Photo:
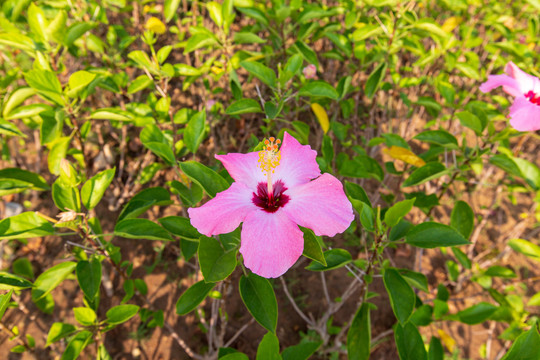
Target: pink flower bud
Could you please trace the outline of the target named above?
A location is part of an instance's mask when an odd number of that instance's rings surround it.
[[[316,74],[317,70],[316,66],[312,64],[310,64],[303,69],[303,73],[306,79],[312,79],[316,78]]]

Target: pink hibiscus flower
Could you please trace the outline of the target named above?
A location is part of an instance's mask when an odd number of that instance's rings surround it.
[[[535,131],[540,129],[540,79],[539,79],[524,72],[512,62],[508,62],[505,68],[506,75],[490,75],[487,81],[480,86],[480,90],[485,93],[497,87],[502,86],[504,91],[510,95],[514,96],[515,100],[510,108],[510,123],[517,131]]]
[[[243,256],[245,266],[258,275],[269,278],[278,277],[286,272],[297,260],[303,252],[303,233],[297,225],[312,229],[317,235],[333,236],[346,230],[354,219],[352,207],[344,192],[341,182],[329,173],[321,174],[316,160],[316,152],[308,146],[303,146],[291,135],[285,132],[282,148],[278,151],[279,139],[274,144],[275,138],[265,141],[266,150],[244,154],[236,153],[215,156],[222,163],[235,181],[228,189],[217,194],[215,198],[198,208],[188,208],[191,223],[201,233],[209,236],[231,232],[243,222],[240,251]]]

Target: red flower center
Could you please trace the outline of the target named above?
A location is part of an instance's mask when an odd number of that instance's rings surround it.
[[[253,193],[252,202],[257,206],[267,212],[272,213],[276,212],[278,209],[288,203],[289,199],[289,196],[284,194],[287,189],[281,180],[277,180],[273,185],[273,193],[271,194],[268,193],[268,188],[267,183],[262,182],[258,183],[257,188],[257,194]]]
[[[540,106],[540,95],[538,95],[534,92],[531,90],[525,94],[525,97],[532,103]]]

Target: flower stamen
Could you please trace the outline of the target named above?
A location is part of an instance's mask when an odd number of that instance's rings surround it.
[[[278,149],[278,147],[281,142],[278,138],[277,140],[273,137],[264,140],[265,148],[259,152],[259,165],[263,173],[266,173],[267,181],[268,192],[269,196],[273,196],[273,185],[271,176],[275,168],[279,165],[281,158],[281,153]]]

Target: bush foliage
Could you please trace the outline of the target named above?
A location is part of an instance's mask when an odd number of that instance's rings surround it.
[[[512,99],[500,89],[484,94],[477,89],[489,75],[502,74],[510,61],[527,73],[539,77],[540,2],[534,0],[507,2],[470,0],[416,1],[189,0],[141,1],[4,0],[0,13],[1,170],[0,177],[1,214],[0,315],[3,344],[0,357],[8,357],[8,352],[32,354],[37,358],[138,358],[142,348],[148,358],[243,359],[411,359],[540,359],[539,311],[540,279],[538,132],[517,132],[507,121]],[[356,217],[345,233],[326,238],[305,227],[303,257],[280,279],[265,279],[246,269],[240,252],[241,228],[218,236],[204,236],[192,225],[187,210],[201,206],[229,187],[233,180],[214,155],[260,151],[265,137],[283,138],[285,132],[316,151],[320,170],[339,178]],[[161,340],[170,343],[169,353],[157,345]],[[42,326],[32,329],[27,322],[35,318]]]

